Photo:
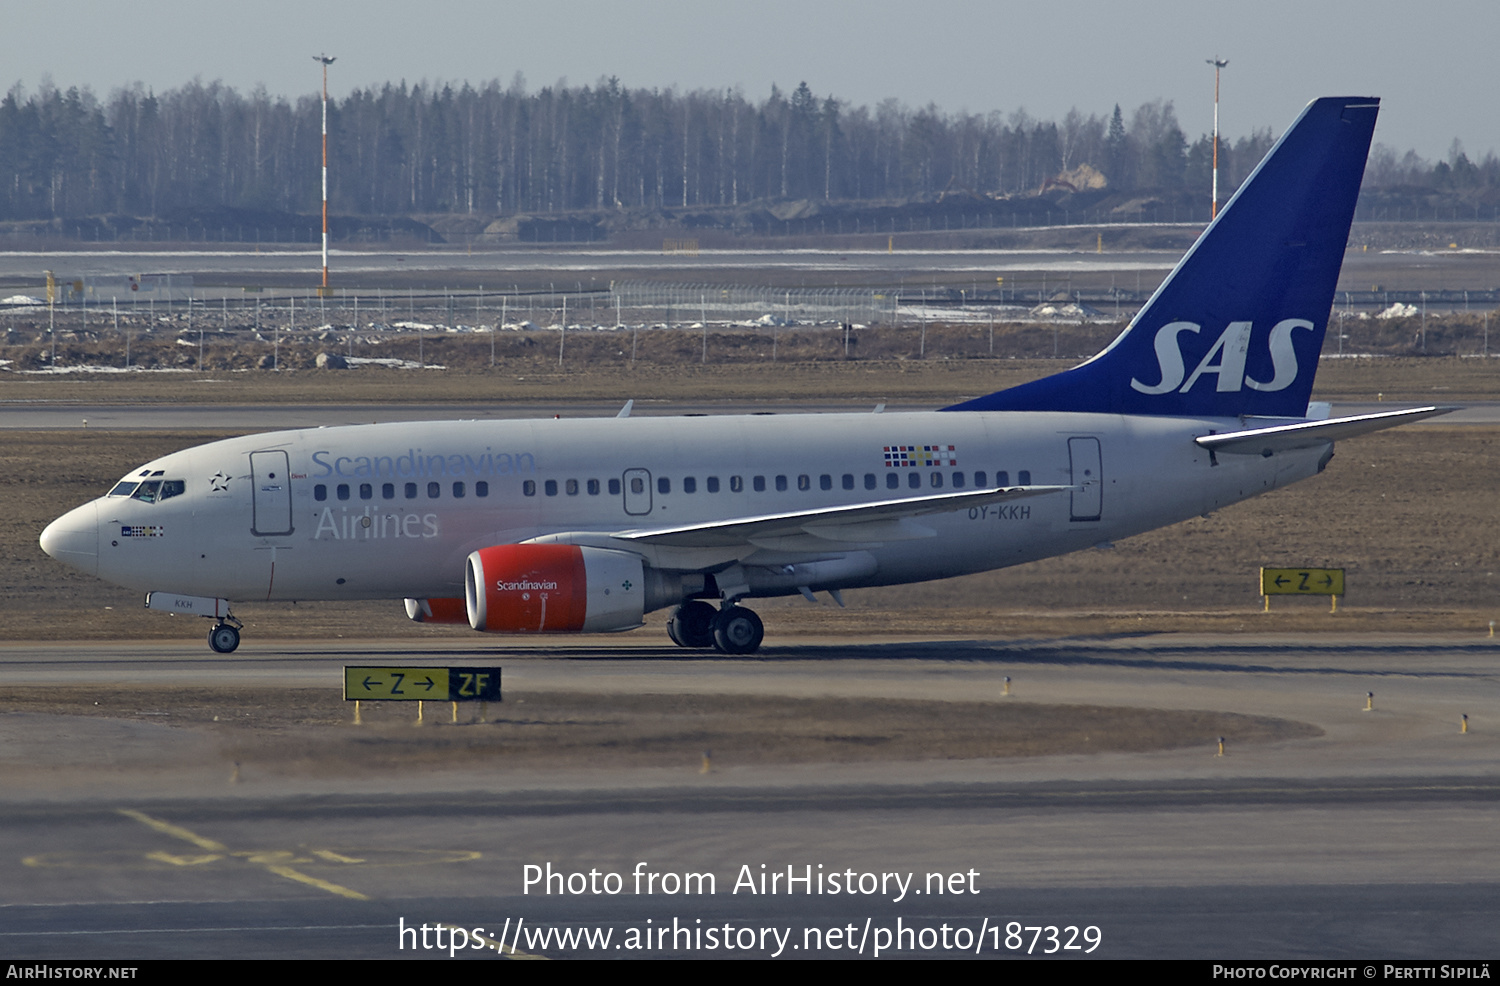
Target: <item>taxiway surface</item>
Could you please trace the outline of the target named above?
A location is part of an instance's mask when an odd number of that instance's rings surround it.
[[[546,955],[729,957],[772,954],[776,948],[709,949],[690,935],[646,951],[623,944],[646,929],[773,928],[789,934],[782,955],[871,955],[881,930],[932,928],[885,955],[1014,955],[998,925],[1098,928],[1102,957],[1487,957],[1500,938],[1500,853],[1493,841],[1500,801],[1500,644],[1490,638],[1197,636],[955,641],[774,640],[753,661],[688,658],[650,634],[630,634],[606,640],[496,646],[466,638],[403,646],[343,641],[314,646],[251,640],[231,658],[212,657],[198,644],[0,646],[0,675],[11,685],[256,684],[337,689],[343,664],[502,663],[510,715],[529,691],[889,697],[1218,710],[1311,722],[1322,736],[1216,752],[1213,736],[1170,751],[973,760],[741,765],[718,759],[706,775],[689,736],[682,768],[514,770],[505,763],[407,772],[280,776],[273,766],[247,764],[236,780],[198,733],[149,721],[0,714],[0,955],[33,958],[200,956],[436,957],[399,933],[404,925],[456,925]],[[908,874],[925,893],[752,893],[736,882],[749,872]],[[622,876],[622,893],[526,893],[526,865]],[[633,893],[633,873],[712,874],[715,893]],[[562,928],[612,932],[603,950],[526,937]],[[963,876],[937,894],[927,875]],[[945,923],[955,947],[936,945]]]

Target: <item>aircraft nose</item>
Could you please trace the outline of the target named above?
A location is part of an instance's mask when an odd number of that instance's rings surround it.
[[[50,556],[65,564],[91,574],[98,575],[98,503],[90,502],[67,513],[55,520],[44,529],[39,539],[41,548]]]

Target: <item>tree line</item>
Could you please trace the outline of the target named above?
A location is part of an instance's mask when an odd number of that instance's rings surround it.
[[[1034,119],[1023,110],[977,114],[910,108],[893,99],[869,108],[814,94],[805,83],[754,103],[737,90],[630,90],[611,77],[592,86],[527,88],[520,76],[509,85],[388,84],[329,101],[330,201],[337,213],[372,216],[455,213],[496,214],[723,207],[770,201],[903,201],[959,192],[988,196],[1027,194],[1060,177],[1083,181],[1085,164],[1123,194],[1171,194],[1208,188],[1214,150],[1209,134],[1189,142],[1169,100],[1099,115],[1072,110],[1060,121]],[[320,195],[320,112],[318,96],[284,97],[196,81],[158,94],[135,83],[100,98],[86,88],[12,88],[0,102],[0,220],[39,219],[115,214],[154,216],[193,210],[317,211]],[[1456,140],[1447,160],[1434,163],[1376,145],[1367,178],[1377,186],[1429,188],[1491,198],[1500,187],[1500,165],[1493,154],[1471,163]],[[1221,200],[1243,180],[1275,140],[1269,129],[1219,143]]]

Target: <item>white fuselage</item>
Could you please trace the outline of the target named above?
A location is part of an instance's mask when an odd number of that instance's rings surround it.
[[[141,589],[249,601],[463,596],[465,557],[483,547],[542,539],[607,546],[640,554],[649,570],[710,573],[738,564],[752,595],[905,583],[1005,567],[1067,552],[1175,523],[1317,473],[1330,445],[1258,456],[1210,456],[1193,438],[1244,427],[1238,419],[1199,419],[1050,412],[926,412],[432,422],[335,427],[264,434],[220,441],[164,456],[132,472],[126,482],[181,481],[181,492],[168,497],[104,496],[73,511],[49,528],[54,555],[112,582]],[[1072,488],[1010,502],[928,514],[838,540],[813,533],[691,547],[623,542],[609,535],[968,489],[1053,485]]]

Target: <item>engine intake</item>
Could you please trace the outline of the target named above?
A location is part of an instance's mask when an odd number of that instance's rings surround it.
[[[473,552],[466,561],[466,607],[469,626],[478,631],[501,633],[603,632],[631,629],[642,624],[645,607],[644,561],[634,554],[606,549],[554,544],[497,545]]]

